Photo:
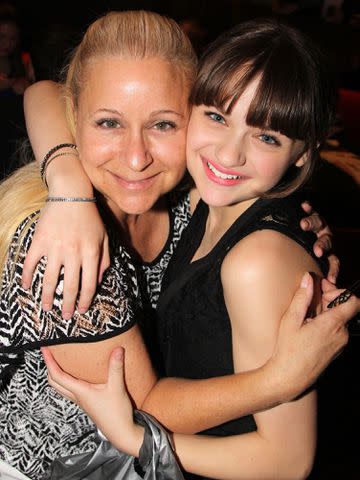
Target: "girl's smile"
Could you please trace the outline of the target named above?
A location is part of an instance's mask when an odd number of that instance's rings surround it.
[[[231,186],[236,185],[248,179],[249,177],[237,171],[225,168],[222,166],[214,162],[207,159],[200,155],[201,159],[203,163],[205,172],[209,179],[214,182],[220,185],[227,186]]]
[[[211,207],[221,207],[236,206],[236,215],[245,208],[242,202],[246,201],[246,208],[252,204],[257,198],[277,185],[287,170],[292,165],[303,166],[306,156],[303,152],[304,146],[304,141],[292,139],[278,132],[247,124],[247,116],[259,84],[259,77],[249,83],[240,97],[234,104],[230,112],[225,112],[213,106],[201,105],[193,107],[188,129],[187,146],[187,161],[188,169],[194,180],[201,197]]]

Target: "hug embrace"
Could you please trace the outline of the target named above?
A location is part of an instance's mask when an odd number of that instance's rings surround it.
[[[360,310],[360,300],[354,296],[329,311],[326,306],[341,292],[329,280],[336,270],[336,259],[328,277],[328,261],[319,257],[329,231],[320,228],[319,237],[303,229],[300,189],[310,177],[333,118],[333,94],[320,52],[299,31],[273,20],[257,20],[241,24],[220,36],[203,54],[198,64],[189,41],[175,22],[152,12],[110,12],[91,24],[71,58],[63,86],[44,81],[29,88],[25,98],[26,123],[35,156],[41,161],[42,181],[36,161],[28,164],[1,185],[2,224],[1,251],[3,266],[0,312],[1,320],[0,464],[32,479],[51,478],[52,463],[57,458],[95,451],[98,441],[96,425],[116,448],[137,457],[145,432],[133,420],[133,406],[151,414],[172,433],[173,446],[186,478],[251,479],[305,479],[311,470],[316,448],[316,379],[347,342],[346,322]]]

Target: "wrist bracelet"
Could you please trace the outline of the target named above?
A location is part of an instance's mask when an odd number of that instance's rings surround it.
[[[48,189],[48,185],[46,177],[46,173],[49,166],[52,162],[55,159],[61,156],[66,156],[71,155],[79,157],[79,155],[77,151],[73,151],[75,152],[64,152],[58,153],[50,157],[45,165],[45,167],[43,173],[42,179]]]
[[[63,148],[70,148],[75,149],[78,147],[74,144],[70,143],[64,143],[62,144],[56,145],[56,146],[50,149],[44,157],[40,165],[40,175],[42,180],[44,181],[44,175],[47,163],[50,158],[54,153]]]
[[[51,196],[47,197],[46,202],[92,202],[92,203],[96,202],[96,197],[68,197],[54,196]]]

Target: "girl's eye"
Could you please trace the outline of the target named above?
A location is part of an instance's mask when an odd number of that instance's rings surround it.
[[[156,123],[154,127],[156,130],[163,131],[168,131],[176,128],[176,124],[174,122],[168,121],[161,121],[157,123]]]
[[[263,142],[267,144],[274,145],[280,145],[280,142],[274,136],[264,133],[259,135],[259,139]]]
[[[108,129],[112,129],[119,128],[119,126],[120,126],[118,121],[114,119],[102,119],[98,121],[97,120],[97,125],[104,128]]]
[[[220,114],[216,112],[214,112],[208,111],[210,112],[205,112],[205,116],[206,115],[212,120],[215,122],[225,124],[225,118]]]

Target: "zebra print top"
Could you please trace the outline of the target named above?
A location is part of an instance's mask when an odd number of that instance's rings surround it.
[[[167,241],[159,255],[151,262],[145,262],[140,265],[145,281],[145,292],[142,291],[143,301],[148,301],[152,308],[156,308],[157,303],[160,293],[163,276],[165,271],[185,228],[188,224],[191,218],[189,192],[173,192],[169,197],[170,232]]]
[[[61,315],[61,304],[63,281],[62,277],[56,291],[53,310],[45,313],[41,308],[41,288],[45,267],[44,258],[37,267],[31,288],[27,291],[20,287],[23,263],[35,229],[32,215],[19,226],[12,240],[7,261],[3,271],[0,304],[0,458],[34,480],[49,478],[50,466],[55,457],[81,453],[95,450],[97,443],[96,428],[79,407],[56,393],[48,384],[46,367],[38,347],[45,345],[84,341],[89,342],[101,340],[121,333],[134,326],[136,311],[139,305],[137,281],[134,267],[128,254],[119,244],[113,252],[112,264],[106,272],[89,311],[85,314],[75,313],[70,321],[63,321]]]
[[[46,368],[38,346],[83,341],[96,341],[125,331],[134,324],[135,311],[138,307],[138,290],[134,268],[126,251],[119,245],[113,247],[112,265],[105,274],[90,311],[83,315],[76,313],[69,322],[61,319],[61,304],[63,281],[62,275],[56,292],[52,312],[42,312],[40,303],[42,280],[45,268],[45,259],[41,261],[36,270],[30,291],[24,291],[20,282],[24,260],[36,227],[29,216],[18,228],[13,238],[7,262],[3,271],[0,304],[0,458],[35,480],[44,480],[49,477],[52,462],[56,457],[72,455],[96,450],[97,442],[96,428],[86,414],[76,405],[57,394],[48,384]],[[160,291],[163,275],[183,231],[190,219],[190,209],[189,194],[170,195],[169,201],[170,231],[168,240],[162,251],[154,261],[139,266],[146,284],[144,301],[155,308]],[[15,255],[21,243],[19,255]],[[117,236],[111,235],[112,243]],[[29,220],[31,225],[27,231]]]

